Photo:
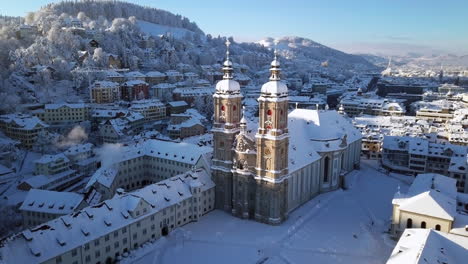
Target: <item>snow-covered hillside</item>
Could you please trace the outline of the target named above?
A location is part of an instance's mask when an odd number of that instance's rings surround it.
[[[179,39],[182,38],[186,37],[188,35],[192,36],[195,34],[200,34],[189,30],[182,28],[162,25],[140,20],[139,21],[138,19],[137,24],[141,31],[146,34],[149,35],[157,37],[163,35],[169,34],[174,37]]]
[[[277,43],[277,47],[280,52],[280,54],[289,59],[301,61],[314,61],[322,65],[325,61],[328,67],[335,68],[362,68],[375,68],[375,66],[361,57],[360,56],[348,54],[331,48],[306,38],[293,36],[291,37],[284,37],[277,39],[267,38],[257,42],[259,44],[271,48],[275,45],[275,40]]]

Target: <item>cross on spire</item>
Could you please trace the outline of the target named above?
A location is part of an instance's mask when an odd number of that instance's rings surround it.
[[[233,78],[232,73],[233,71],[232,66],[232,62],[230,61],[229,54],[230,56],[229,48],[231,44],[232,43],[228,40],[227,39],[225,43],[226,47],[226,59],[223,65],[223,73],[224,71],[223,79],[231,79]]]

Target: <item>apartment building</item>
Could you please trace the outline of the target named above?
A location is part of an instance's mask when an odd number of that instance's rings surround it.
[[[0,259],[8,263],[69,263],[73,264],[98,263],[112,263],[125,253],[138,248],[146,242],[165,236],[174,229],[197,220],[214,208],[214,184],[208,173],[200,168],[145,187],[132,193],[119,193],[112,198],[95,206],[87,207],[78,212],[60,217],[32,229],[28,229],[8,239],[0,249]]]
[[[72,103],[74,104],[66,103],[62,103],[60,104],[45,104],[44,108],[34,112],[34,116],[35,115],[48,124],[53,125],[60,125],[81,122],[89,120],[90,114],[90,110],[89,106],[83,103]]]
[[[48,127],[48,125],[41,121],[38,117],[24,114],[9,114],[5,115],[0,115],[0,129],[6,136],[10,138],[21,142],[20,146],[29,149],[33,147],[36,141],[38,134]]]
[[[120,86],[120,91],[121,99],[128,101],[137,100],[148,99],[149,97],[149,84],[144,81],[139,80],[137,79],[138,80],[133,80],[125,82]]]
[[[160,101],[156,99],[148,99],[150,100],[146,100],[134,101],[129,109],[130,111],[137,112],[143,115],[145,120],[145,122],[155,121],[160,120],[166,118],[166,106]]]
[[[145,81],[150,85],[156,85],[162,83],[164,83],[166,80],[166,75],[163,73],[156,71],[150,71],[152,72],[147,72],[146,75]]]
[[[389,136],[385,136],[382,147],[383,151],[382,156],[382,166],[390,170],[405,173],[417,174],[422,173],[437,173],[448,176],[457,180],[456,186],[459,192],[468,192],[468,185],[465,183],[468,176],[468,168],[467,159],[468,149],[463,146],[448,144],[431,143],[427,139],[423,138]]]
[[[173,84],[165,83],[160,83],[156,85],[151,86],[150,93],[151,97],[156,98],[162,100],[172,99],[172,94],[175,88],[177,87]]]
[[[120,95],[119,84],[115,82],[105,81],[96,81],[90,88],[90,96],[91,102],[99,104],[107,103],[111,103],[120,100]]]

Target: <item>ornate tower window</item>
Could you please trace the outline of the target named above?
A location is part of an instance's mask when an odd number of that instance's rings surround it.
[[[272,110],[270,109],[267,110],[267,115],[270,116],[272,115]]]
[[[233,105],[233,111],[237,110],[237,109],[236,105]]]

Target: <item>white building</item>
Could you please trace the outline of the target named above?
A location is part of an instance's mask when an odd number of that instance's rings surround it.
[[[143,115],[145,119],[146,122],[160,120],[166,118],[166,106],[160,101],[156,99],[149,99],[151,100],[146,100],[134,101],[129,109],[131,111],[137,112]]]
[[[433,229],[409,229],[405,230],[391,254],[386,264],[406,264],[410,263],[414,264],[445,263],[465,263],[468,250],[468,237],[460,236],[432,230]]]
[[[85,121],[89,120],[90,115],[89,106],[83,103],[75,103],[71,104],[67,103],[63,103],[59,104],[46,104],[43,110],[37,111],[35,113],[41,120],[51,125],[56,125],[76,123]]]
[[[93,187],[101,193],[104,199],[112,197],[118,188],[129,190],[134,190],[150,184],[164,180],[187,171],[194,167],[210,170],[210,160],[212,149],[208,147],[201,147],[196,145],[185,143],[178,143],[151,139],[133,143],[120,148],[114,153],[115,157],[112,163],[102,167],[95,172],[86,186],[87,190]]]
[[[35,189],[30,189],[24,201],[19,209],[23,217],[23,226],[25,227],[35,226],[51,220],[63,215],[66,215],[84,207],[86,204],[83,199],[83,195],[71,192],[59,192]]]
[[[451,233],[468,237],[468,230],[465,230],[465,226],[468,225],[468,217],[457,212],[457,200],[456,181],[448,177],[438,174],[431,173],[427,174],[419,174],[414,181],[406,193],[397,192],[392,201],[393,207],[391,231],[393,236],[399,237],[405,229],[412,228],[422,228],[433,229],[447,233]]]
[[[78,264],[87,263],[112,263],[125,253],[137,248],[148,241],[156,239],[166,235],[175,228],[197,220],[214,208],[214,184],[209,175],[203,170],[196,170],[168,179],[157,184],[153,184],[132,193],[122,193],[95,206],[88,207],[78,212],[55,219],[35,228],[26,230],[7,239],[0,249],[0,261],[7,263],[45,263],[49,264],[64,263]]]

